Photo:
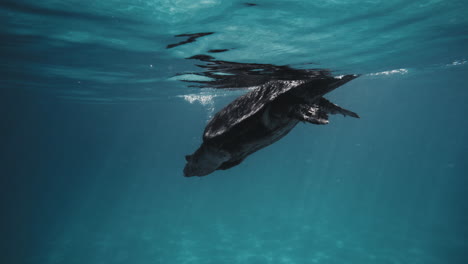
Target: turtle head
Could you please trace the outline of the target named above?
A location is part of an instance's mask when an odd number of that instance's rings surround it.
[[[194,154],[185,156],[187,163],[184,169],[184,176],[188,177],[197,176],[204,176],[209,174],[218,169],[220,165],[229,159],[230,155],[226,152],[217,148],[203,144]]]

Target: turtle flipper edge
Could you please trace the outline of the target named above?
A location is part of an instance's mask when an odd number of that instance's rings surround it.
[[[359,118],[359,115],[349,110],[342,108],[339,106],[333,103],[322,97],[319,100],[318,105],[320,109],[320,110],[324,111],[329,114],[341,114],[344,116],[350,116],[355,118]]]
[[[240,159],[232,161],[225,162],[221,164],[218,168],[218,170],[226,170],[235,166],[239,165],[244,159],[243,157],[242,159]]]

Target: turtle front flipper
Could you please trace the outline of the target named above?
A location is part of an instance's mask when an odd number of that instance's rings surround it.
[[[307,122],[314,124],[322,125],[327,124],[329,123],[328,118],[328,114],[319,107],[319,105],[313,104],[315,105],[300,104],[298,105],[297,105],[292,109],[291,116],[292,117],[300,121]]]
[[[357,118],[359,118],[359,116],[355,113],[349,110],[342,108],[339,106],[333,103],[322,97],[321,97],[318,102],[318,107],[319,105],[320,110],[324,111],[329,114],[341,114],[344,116],[349,116]]]

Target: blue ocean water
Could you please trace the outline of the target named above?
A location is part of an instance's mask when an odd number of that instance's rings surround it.
[[[2,20],[0,48],[0,106],[2,117],[0,160],[0,263],[12,264],[153,263],[198,264],[220,263],[251,264],[353,263],[362,264],[468,264],[468,139],[468,84],[468,3],[456,0],[382,1],[378,0],[256,1],[184,0],[134,1],[120,0],[98,1],[22,1],[2,0],[0,6]],[[328,68],[338,74],[362,74],[326,97],[359,114],[361,119],[332,116],[327,126],[300,124],[282,140],[250,156],[239,166],[203,177],[183,178],[184,155],[191,153],[199,146],[204,127],[213,114],[244,92],[188,87],[178,74],[194,78],[200,62],[184,59],[213,49],[230,49],[226,52],[210,54],[220,60],[248,63],[264,63],[302,68]],[[171,48],[166,46],[185,40],[174,35],[213,32],[193,42]]]

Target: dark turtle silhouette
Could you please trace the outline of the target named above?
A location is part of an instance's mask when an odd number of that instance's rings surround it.
[[[186,156],[187,163],[184,169],[184,175],[188,177],[208,175],[216,170],[224,170],[240,164],[247,156],[277,141],[290,132],[300,120],[314,124],[328,124],[328,114],[340,114],[360,118],[357,114],[332,103],[322,96],[359,76],[355,75],[346,75],[339,77],[330,76],[329,71],[308,71],[307,80],[272,80],[261,85],[250,92],[238,98],[214,115],[206,127],[203,136],[203,144],[191,155]]]

